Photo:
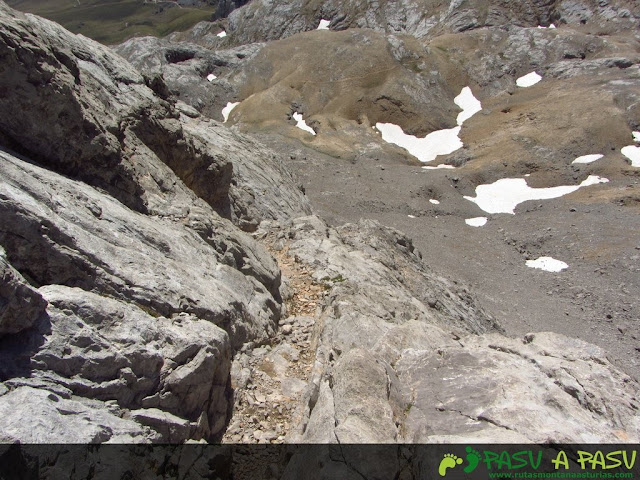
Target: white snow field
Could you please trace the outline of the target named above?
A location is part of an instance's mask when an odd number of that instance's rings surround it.
[[[223,30],[217,34],[217,37],[222,38],[226,37],[227,36],[227,32],[224,30]]]
[[[534,71],[528,74],[518,78],[516,81],[516,85],[524,88],[532,86],[538,83],[542,78],[541,76]]]
[[[591,175],[578,185],[570,186],[562,186],[543,188],[533,188],[529,187],[524,178],[509,178],[501,179],[491,184],[480,185],[475,188],[476,197],[464,196],[464,198],[475,203],[484,211],[491,214],[500,213],[504,213],[515,214],[514,210],[518,204],[530,200],[540,200],[556,198],[566,195],[575,191],[582,187],[608,182],[608,179]]]
[[[441,165],[433,166],[425,166],[421,167],[422,169],[427,170],[449,169],[455,169],[456,167],[451,165],[445,164],[439,164]]]
[[[297,122],[296,127],[303,130],[308,132],[315,136],[316,132],[309,126],[308,126],[303,118],[302,114],[298,113],[299,112],[294,112],[292,116],[293,119]]]
[[[470,226],[475,227],[479,227],[484,226],[487,222],[488,221],[487,217],[475,217],[473,218],[465,219],[465,223]]]
[[[381,132],[383,140],[389,143],[395,144],[405,149],[419,160],[424,163],[432,161],[439,155],[445,155],[453,152],[464,146],[458,136],[461,129],[460,125],[451,129],[445,129],[433,132],[422,138],[411,135],[405,134],[400,126],[389,123],[376,123],[376,128]]]
[[[228,102],[226,106],[222,109],[223,121],[225,123],[226,123],[231,112],[240,102]]]
[[[632,131],[633,138],[635,142],[640,143],[640,131],[634,131],[633,133]]]
[[[441,202],[435,199],[430,199],[429,202],[432,204],[437,205],[441,204],[439,203]]]
[[[432,161],[439,155],[447,155],[461,148],[463,144],[459,137],[462,123],[482,109],[480,102],[474,97],[470,87],[465,87],[453,101],[463,110],[457,116],[458,127],[434,131],[422,138],[411,135],[405,134],[400,126],[389,123],[376,123],[375,127],[381,132],[384,141],[400,146],[424,163]],[[452,167],[438,166],[442,168],[454,168]]]
[[[640,168],[640,147],[634,145],[630,145],[622,148],[621,153],[628,158],[631,162],[631,166]]]
[[[317,28],[317,30],[329,30],[330,20],[321,19]]]
[[[551,257],[544,256],[534,260],[527,260],[526,265],[531,268],[539,269],[550,272],[559,272],[569,267],[565,262],[555,259]]]
[[[211,82],[217,78],[213,73],[211,73],[207,76],[207,80],[210,82]]]
[[[599,154],[589,154],[591,155],[586,155],[578,157],[571,163],[573,164],[588,164],[600,159],[605,155]]]
[[[454,103],[459,106],[462,110],[457,117],[457,124],[462,125],[464,121],[472,117],[476,113],[482,110],[481,102],[476,98],[474,96],[469,86],[463,88],[460,94],[454,99]]]

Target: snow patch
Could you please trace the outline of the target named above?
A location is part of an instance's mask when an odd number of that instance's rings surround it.
[[[457,120],[458,126],[453,128],[434,131],[422,138],[411,135],[405,134],[400,126],[389,123],[376,123],[375,128],[381,132],[384,141],[400,146],[424,163],[432,161],[438,156],[452,153],[464,145],[459,137],[462,123],[482,109],[480,102],[474,97],[470,87],[465,87],[453,101],[463,110],[458,115]],[[450,166],[439,166],[431,168],[455,168]]]
[[[383,138],[386,142],[395,144],[406,149],[409,153],[425,163],[433,160],[439,155],[445,155],[453,152],[464,146],[458,136],[461,129],[460,125],[451,129],[445,129],[432,132],[422,139],[412,135],[405,134],[401,127],[395,124],[378,122],[375,127],[381,132]]]
[[[483,210],[488,213],[504,213],[515,214],[514,210],[518,204],[531,200],[540,200],[556,198],[566,195],[575,191],[582,187],[608,182],[608,179],[597,176],[590,176],[580,184],[573,186],[561,186],[545,188],[532,188],[528,186],[524,178],[507,178],[499,180],[491,184],[481,185],[476,187],[476,197],[464,196],[464,198],[475,203]]]
[[[310,127],[306,124],[305,120],[303,120],[302,114],[298,113],[299,112],[294,112],[292,116],[292,117],[297,123],[296,122],[296,127],[303,130],[308,132],[315,136],[316,132]]]
[[[409,214],[408,217],[413,219],[417,218],[413,215]]]
[[[241,102],[228,102],[227,104],[222,110],[223,119],[223,123],[226,123],[232,110]]]
[[[329,30],[330,20],[321,19],[317,28],[317,30]]]
[[[457,115],[457,124],[462,125],[464,121],[472,117],[476,113],[482,110],[481,102],[475,98],[469,86],[463,88],[460,94],[454,99],[454,103],[463,110]]]
[[[217,37],[222,38],[226,37],[227,36],[227,32],[224,30],[223,30],[217,34]]]
[[[633,133],[632,131],[633,138],[635,142],[640,143],[640,131],[634,131]]]
[[[515,84],[520,87],[529,87],[534,85],[540,81],[542,77],[534,71],[517,79]]]
[[[484,226],[487,222],[488,221],[487,217],[473,217],[475,218],[465,219],[465,223],[470,226],[475,227],[479,227]]]
[[[217,78],[213,73],[211,73],[207,76],[207,80],[210,82],[211,82]]]
[[[604,156],[601,154],[589,154],[591,155],[586,155],[578,157],[571,163],[573,164],[588,164],[598,160]]]
[[[556,26],[552,23],[547,27],[545,27],[540,25],[536,28],[541,29],[556,29]]]
[[[631,162],[631,166],[640,168],[640,147],[632,145],[622,147],[621,153],[628,158]]]
[[[441,203],[438,200],[434,199],[430,199],[429,202],[435,205],[439,205]]]
[[[449,169],[455,169],[456,167],[446,164],[439,164],[441,165],[433,166],[425,166],[421,167],[422,169],[427,170]]]
[[[565,269],[569,266],[564,262],[555,259],[551,257],[544,256],[534,260],[527,260],[526,265],[531,268],[541,269],[550,272],[559,272]]]

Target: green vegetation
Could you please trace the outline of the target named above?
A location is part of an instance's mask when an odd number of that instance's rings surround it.
[[[200,7],[180,7],[169,2],[157,3],[146,3],[142,0],[6,0],[11,7],[21,11],[33,13],[57,22],[72,32],[81,34],[107,45],[116,44],[135,36],[164,36],[172,32],[185,30],[203,20],[211,20],[216,7],[210,4]]]

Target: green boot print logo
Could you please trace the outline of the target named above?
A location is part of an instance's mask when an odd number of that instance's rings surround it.
[[[441,461],[439,465],[438,472],[441,477],[445,477],[448,470],[462,464],[463,463],[463,459],[451,453],[446,453]],[[463,471],[468,474],[473,472],[476,469],[480,462],[481,457],[479,452],[468,446],[467,445],[466,450],[467,453],[466,458],[468,464],[464,467]]]
[[[453,468],[463,463],[463,459],[458,457],[454,454],[446,453],[443,459],[440,463],[438,471],[440,476],[444,477],[448,469]]]
[[[466,473],[470,473],[474,471],[477,467],[480,461],[481,457],[479,452],[475,450],[468,446],[466,448],[467,453],[466,458],[468,465],[462,470]]]

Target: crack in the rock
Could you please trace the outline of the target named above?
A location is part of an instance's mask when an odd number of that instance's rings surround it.
[[[493,425],[497,427],[518,433],[518,431],[510,427],[501,424],[494,420],[482,415],[475,417],[458,410],[450,408],[440,407],[436,407],[436,410],[443,412],[447,412],[456,413],[464,417],[474,421],[478,421],[482,422],[483,421]]]

